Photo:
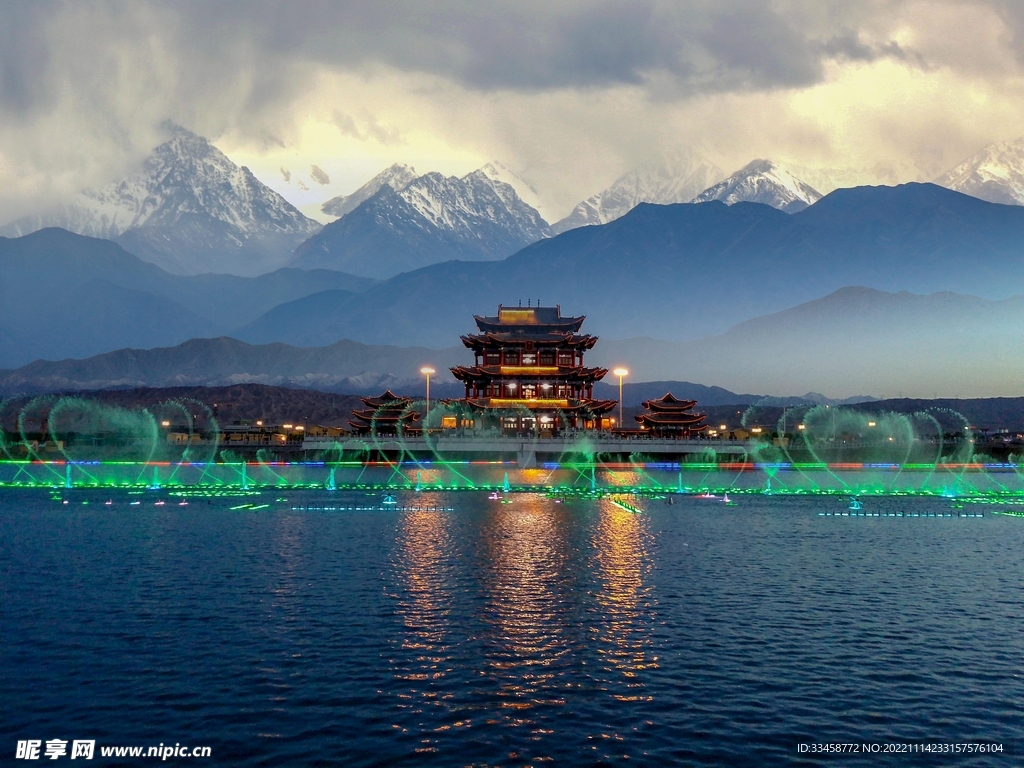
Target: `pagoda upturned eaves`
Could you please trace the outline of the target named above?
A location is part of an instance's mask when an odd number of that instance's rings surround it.
[[[409,427],[420,418],[418,412],[411,410],[412,402],[411,398],[398,396],[388,390],[380,397],[360,397],[366,408],[353,410],[352,415],[355,420],[348,422],[358,434],[397,434]]]
[[[484,421],[508,431],[555,431],[565,428],[594,428],[600,426],[600,417],[615,408],[615,401],[593,399],[593,384],[607,374],[607,369],[584,366],[583,354],[597,343],[597,337],[578,333],[586,317],[562,317],[560,307],[506,307],[499,305],[497,317],[474,316],[479,333],[461,337],[464,345],[474,351],[474,366],[456,366],[450,370],[466,387],[465,398],[446,402],[482,416]]]
[[[641,428],[656,436],[689,437],[695,436],[707,430],[707,424],[703,423],[706,415],[691,412],[696,405],[696,400],[680,400],[668,392],[662,398],[643,401],[642,406],[646,410],[635,417]]]

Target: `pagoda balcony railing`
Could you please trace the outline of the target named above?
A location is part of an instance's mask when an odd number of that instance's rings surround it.
[[[751,439],[742,440],[703,436],[682,437],[643,435],[621,435],[606,431],[572,430],[563,430],[550,434],[527,432],[520,434],[509,433],[498,430],[481,430],[469,429],[464,432],[450,428],[406,430],[402,435],[389,434],[373,435],[344,435],[336,437],[309,437],[303,445],[309,450],[335,443],[344,443],[349,440],[356,441],[407,443],[411,445],[422,442],[432,443],[438,441],[448,444],[459,444],[470,447],[476,444],[494,444],[521,445],[525,443],[546,444],[565,444],[577,442],[595,444],[682,444],[691,445],[698,444],[712,448],[719,446],[745,446],[758,441]]]

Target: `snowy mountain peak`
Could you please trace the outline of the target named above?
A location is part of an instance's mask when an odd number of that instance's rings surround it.
[[[168,126],[171,138],[153,150],[137,174],[97,189],[84,190],[68,203],[56,209],[16,221],[0,229],[0,234],[18,237],[51,225],[80,234],[116,240],[131,252],[170,271],[187,274],[214,271],[254,274],[281,266],[286,256],[288,243],[315,233],[320,225],[303,215],[280,195],[261,183],[246,167],[238,167],[209,141],[179,126]]]
[[[729,177],[693,198],[692,202],[697,203],[719,200],[729,205],[739,202],[754,202],[766,204],[789,213],[794,213],[811,205],[822,197],[816,190],[770,160],[757,159]]]
[[[513,188],[519,199],[540,213],[543,219],[548,220],[540,194],[533,183],[528,180],[523,174],[498,161],[493,161],[478,169],[490,180],[506,184]]]
[[[401,272],[452,259],[487,260],[504,258],[527,245],[549,236],[549,228],[537,210],[522,200],[513,185],[500,179],[509,172],[491,163],[460,178],[432,172],[414,178],[397,190],[390,184],[382,183],[376,192],[297,249],[292,264],[301,268],[330,268],[365,276],[385,278]]]
[[[415,209],[425,220],[438,229],[469,239],[475,238],[474,231],[484,224],[513,233],[515,239],[524,243],[533,242],[546,236],[547,225],[537,211],[522,200],[511,185],[493,178],[483,169],[478,169],[461,178],[447,177],[440,173],[432,172],[414,179],[398,191],[398,195]]]
[[[395,163],[378,174],[351,194],[334,197],[323,204],[321,211],[326,214],[340,218],[356,208],[362,203],[375,195],[386,185],[396,192],[399,192],[418,176],[413,167],[405,164]]]
[[[1024,205],[1024,137],[1013,141],[995,143],[987,146],[937,178],[934,183],[993,203]]]
[[[622,176],[604,191],[578,204],[568,216],[552,226],[552,232],[559,233],[582,226],[606,223],[620,217],[641,203],[670,204],[688,202],[696,195],[723,178],[725,173],[696,150],[680,149],[664,157],[658,162],[642,166]]]

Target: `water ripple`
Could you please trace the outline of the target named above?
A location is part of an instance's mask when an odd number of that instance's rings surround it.
[[[740,497],[735,508],[690,498],[671,506],[643,500],[638,515],[604,500],[558,503],[538,495],[510,496],[511,504],[473,494],[410,494],[401,511],[321,512],[272,505],[264,513],[239,515],[227,500],[184,508],[129,507],[127,494],[111,507],[59,505],[43,494],[25,491],[0,494],[0,637],[5,638],[0,728],[9,739],[96,738],[100,744],[208,743],[219,765],[268,765],[342,762],[353,765],[815,764],[796,753],[797,742],[1010,739],[1017,735],[1024,698],[1023,525],[1015,519],[860,519],[818,516],[830,500]],[[304,506],[367,506],[361,495],[302,493]],[[937,512],[943,500],[901,501],[906,509]],[[874,765],[878,760],[851,756],[843,765]],[[957,764],[993,764],[986,758],[961,758]]]

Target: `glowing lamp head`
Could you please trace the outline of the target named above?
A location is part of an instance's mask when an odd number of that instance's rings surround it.
[[[170,425],[170,421],[165,420],[161,422],[161,425],[164,427],[169,427]]]
[[[630,374],[628,370],[622,367],[613,369],[613,374],[618,377],[624,377]]]
[[[722,424],[721,426],[720,424],[720,429],[724,431],[725,430],[727,429],[727,425],[726,424]]]
[[[434,369],[430,367],[424,367],[420,369],[420,373],[426,375],[430,375],[435,373]]]

